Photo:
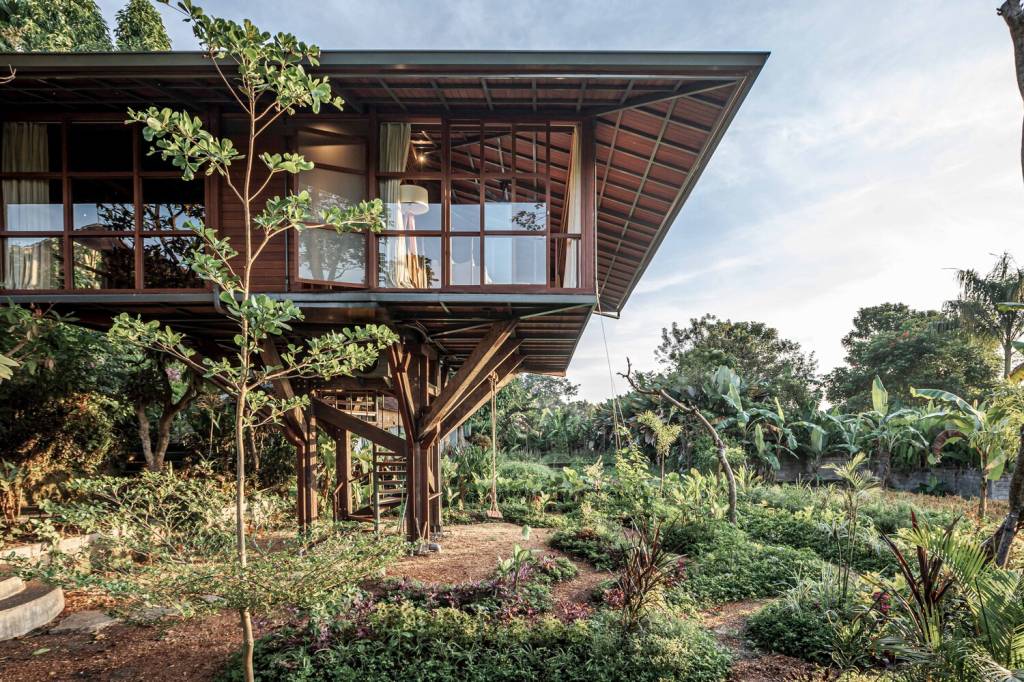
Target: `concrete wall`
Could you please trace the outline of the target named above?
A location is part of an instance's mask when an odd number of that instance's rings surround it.
[[[933,476],[945,485],[946,490],[965,498],[977,497],[981,483],[981,474],[979,470],[947,467],[937,467],[909,472],[894,470],[890,476],[889,486],[894,489],[915,492]],[[788,458],[777,473],[776,480],[780,482],[794,482],[798,480],[813,480],[817,478],[824,481],[836,480],[834,473],[824,467],[830,464],[843,462],[841,458],[826,458],[816,472],[807,468],[800,462]],[[1005,474],[1001,479],[988,482],[990,500],[1007,500],[1009,490],[1010,474]]]

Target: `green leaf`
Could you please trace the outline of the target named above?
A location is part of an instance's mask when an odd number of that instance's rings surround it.
[[[874,411],[884,416],[888,414],[888,393],[879,377],[876,375],[873,381],[871,390],[872,404]]]

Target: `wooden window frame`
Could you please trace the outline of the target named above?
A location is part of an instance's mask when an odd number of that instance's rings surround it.
[[[74,294],[117,293],[193,293],[199,291],[212,291],[208,282],[201,287],[144,287],[144,240],[148,237],[195,237],[194,232],[186,230],[170,230],[156,231],[143,229],[143,179],[173,179],[181,181],[181,171],[142,170],[142,132],[137,125],[127,126],[132,133],[132,169],[125,171],[71,171],[69,167],[69,143],[71,127],[76,124],[93,124],[114,123],[124,125],[124,116],[115,113],[82,113],[44,115],[40,114],[6,114],[1,121],[23,121],[56,124],[61,126],[61,168],[59,172],[34,173],[0,172],[0,180],[15,179],[33,179],[60,180],[62,185],[63,231],[7,231],[6,212],[0,209],[0,240],[24,237],[62,237],[63,287],[59,289],[3,289],[4,294],[42,294],[51,293]],[[116,179],[129,180],[131,184],[134,221],[133,231],[89,230],[74,230],[72,186],[73,180]],[[74,288],[74,243],[88,237],[121,237],[133,239],[133,288]],[[210,219],[210,182],[204,182],[204,214],[208,224]]]

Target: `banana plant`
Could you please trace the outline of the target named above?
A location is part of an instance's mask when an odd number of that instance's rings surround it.
[[[917,410],[906,408],[895,410],[890,409],[888,392],[877,375],[872,382],[872,410],[858,414],[861,431],[861,442],[876,454],[876,476],[884,488],[890,473],[893,453],[903,448],[912,448],[926,449],[928,444],[919,428],[921,416]]]
[[[931,445],[932,452],[937,455],[948,445],[962,441],[977,455],[983,473],[979,493],[979,518],[984,520],[987,511],[988,481],[1000,479],[1015,445],[1015,431],[1013,421],[1007,413],[986,403],[972,404],[952,393],[937,389],[911,389],[912,396],[943,404],[945,408],[942,413],[946,421],[946,427],[936,436]]]

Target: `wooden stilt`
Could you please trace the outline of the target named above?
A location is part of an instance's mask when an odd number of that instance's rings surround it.
[[[334,521],[348,520],[353,512],[351,440],[347,430],[336,431],[335,439],[335,471],[336,477],[334,500]]]

